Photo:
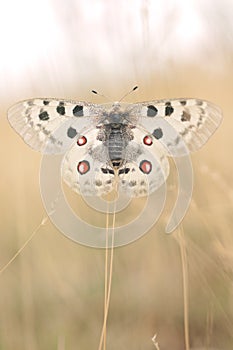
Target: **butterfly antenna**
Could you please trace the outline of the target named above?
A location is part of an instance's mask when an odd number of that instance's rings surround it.
[[[133,92],[134,91],[138,89],[138,86],[134,86],[133,89],[132,89],[123,96],[119,101],[120,102],[127,96]]]
[[[91,90],[92,93],[102,97],[109,101],[109,102],[113,102],[112,101],[109,97],[99,93],[95,90]]]

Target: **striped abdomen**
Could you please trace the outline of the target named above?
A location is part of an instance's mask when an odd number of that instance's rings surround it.
[[[121,166],[124,161],[125,149],[128,143],[127,137],[126,136],[122,127],[118,128],[111,128],[108,137],[107,144],[109,156],[110,159],[113,167],[118,168]]]

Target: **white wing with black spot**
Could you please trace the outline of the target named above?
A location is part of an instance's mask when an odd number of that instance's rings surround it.
[[[206,143],[209,138],[216,130],[220,124],[222,119],[222,113],[219,107],[207,101],[196,99],[188,99],[182,98],[180,99],[162,100],[145,102],[136,105],[138,109],[141,106],[137,122],[147,130],[152,135],[162,143],[171,155],[176,156],[187,154],[188,151],[196,151]]]
[[[146,196],[155,191],[164,184],[169,174],[169,163],[166,155],[158,140],[150,140],[153,142],[146,145],[144,141],[148,134],[148,131],[138,128],[133,129],[134,135],[134,139],[130,144],[127,157],[128,161],[123,169],[119,173],[119,177],[118,186],[119,192],[124,192],[130,197],[139,197]]]
[[[49,99],[38,98],[19,102],[11,107],[8,112],[8,119],[11,125],[29,146],[38,151],[50,154],[64,152],[72,142],[72,139],[84,129],[92,127],[97,123],[98,119],[102,114],[102,109],[100,105],[95,105],[90,103],[75,101],[71,101],[60,99]]]
[[[115,179],[114,171],[109,167],[107,166],[108,160],[108,153],[106,148],[102,142],[97,140],[98,130],[94,128],[79,138],[75,137],[76,141],[66,154],[63,161],[62,168],[62,177],[65,183],[74,191],[85,196],[100,196],[108,193],[112,191],[114,187]]]
[[[195,99],[183,99],[161,100],[121,106],[120,112],[116,109],[116,113],[110,112],[106,105],[99,105],[83,102],[58,99],[42,99],[38,98],[17,103],[8,110],[8,118],[11,125],[23,139],[29,145],[36,150],[49,154],[62,153],[66,152],[62,167],[62,176],[64,180],[74,191],[87,195],[95,195],[100,196],[109,192],[117,186],[120,192],[125,192],[130,196],[135,197],[148,195],[163,185],[169,175],[169,165],[166,155],[182,156],[201,147],[220,125],[222,117],[221,110],[211,102]],[[125,153],[121,160],[125,165],[114,170],[109,159],[109,150],[100,129],[107,123],[114,124],[114,120],[128,126],[130,134],[125,134],[130,140],[125,148]],[[109,107],[114,109],[115,104]],[[129,137],[133,133],[133,138]]]
[[[138,128],[134,128],[134,140],[127,146],[125,157],[127,161],[123,167],[115,171],[109,165],[109,160],[108,149],[102,142],[98,140],[98,129],[91,130],[79,138],[76,138],[76,141],[66,154],[62,166],[62,177],[65,183],[73,190],[86,196],[100,196],[108,193],[115,189],[125,193],[130,197],[139,197],[148,195],[156,190],[163,185],[167,178],[169,173],[169,163],[165,153],[157,140],[153,140],[153,143],[149,146],[145,146],[143,139],[147,136],[147,132]]]

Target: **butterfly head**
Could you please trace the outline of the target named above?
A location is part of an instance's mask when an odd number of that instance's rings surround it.
[[[104,124],[125,124],[126,122],[127,117],[129,113],[126,111],[126,107],[122,104],[118,102],[114,102],[114,103],[108,106],[105,106],[105,111],[103,114],[104,118],[103,119]]]

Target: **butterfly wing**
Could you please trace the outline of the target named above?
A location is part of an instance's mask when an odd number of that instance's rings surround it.
[[[148,136],[148,132],[138,127],[134,129],[134,139],[130,144],[127,157],[128,161],[118,176],[119,177],[118,186],[119,192],[124,192],[130,197],[139,197],[146,196],[155,191],[164,184],[169,174],[169,163],[165,153],[157,140],[153,140],[152,143],[145,144],[144,139]]]
[[[126,165],[115,174],[112,168],[108,166],[109,160],[108,149],[102,142],[98,140],[98,129],[91,130],[77,140],[66,154],[62,166],[62,176],[65,183],[73,190],[86,196],[100,196],[108,193],[116,189],[130,197],[138,197],[145,196],[153,192],[157,189],[165,182],[169,172],[169,164],[166,156],[156,140],[148,147],[144,145],[143,140],[148,133],[142,129],[134,128],[134,140],[127,146],[126,153]],[[78,142],[84,139],[85,144]]]
[[[34,149],[41,152],[50,154],[63,152],[69,147],[72,142],[74,137],[79,134],[82,129],[89,128],[97,123],[99,116],[102,112],[101,106],[85,102],[71,101],[60,99],[43,99],[37,98],[16,103],[8,110],[8,119],[11,125],[15,130],[23,139],[26,143]]]
[[[146,129],[155,138],[160,141],[171,155],[176,156],[187,154],[187,151],[196,151],[206,143],[209,138],[216,130],[220,124],[222,119],[222,114],[219,107],[207,101],[196,99],[172,99],[170,100],[160,100],[140,103],[135,105],[135,108],[138,112],[138,118],[137,123]]]
[[[76,139],[77,140],[66,154],[62,166],[62,177],[65,183],[74,191],[85,196],[100,196],[112,191],[114,187],[115,179],[113,170],[106,165],[108,162],[108,153],[107,149],[102,142],[98,140],[98,129],[93,129]]]
[[[119,191],[127,192],[131,196],[143,196],[153,192],[164,183],[169,173],[169,167],[166,155],[180,156],[185,154],[189,151],[195,151],[203,145],[219,126],[222,118],[220,109],[210,102],[194,99],[178,99],[154,101],[131,105],[128,108],[130,120],[134,126],[134,138],[128,147],[125,168],[119,171],[118,177],[108,165],[108,153],[105,145],[97,138],[98,130],[96,126],[103,116],[105,111],[104,107],[84,102],[50,99],[33,99],[17,103],[8,110],[8,118],[11,125],[19,134],[27,144],[36,150],[51,154],[68,151],[63,162],[62,175],[66,183],[76,192],[91,195],[100,195],[110,192],[114,187],[117,180]],[[149,145],[142,140],[149,134],[153,139],[153,143]],[[84,136],[86,141],[80,144],[76,143]]]

